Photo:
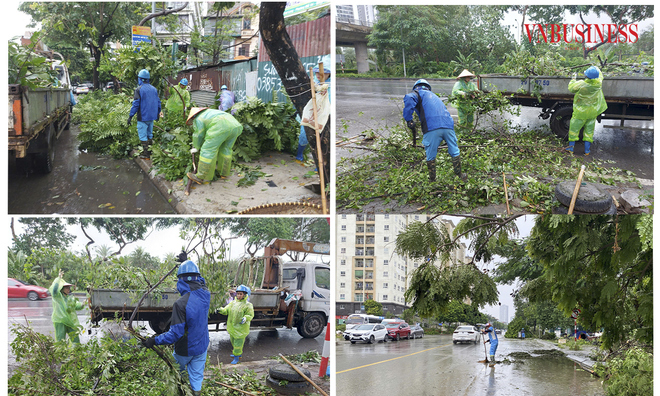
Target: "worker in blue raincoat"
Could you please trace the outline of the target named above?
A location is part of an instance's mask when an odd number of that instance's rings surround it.
[[[58,277],[54,279],[48,290],[52,297],[53,311],[51,318],[55,328],[55,337],[56,341],[66,340],[67,334],[72,343],[80,343],[79,337],[82,327],[79,322],[76,312],[84,308],[84,304],[72,295],[71,288],[73,285],[63,280],[64,273],[60,271]]]
[[[303,162],[304,158],[303,154],[308,144],[308,140],[306,135],[305,128],[301,124],[299,138],[299,142],[297,150],[296,160]],[[330,83],[331,75],[331,70],[327,67],[324,66],[324,83],[328,84],[328,88],[327,93],[329,100],[331,97],[331,81]],[[313,69],[314,75],[314,81],[315,85],[321,84],[321,75],[320,70],[318,66]],[[297,118],[300,122],[300,117],[298,114]]]
[[[485,343],[489,342],[491,344],[490,351],[490,362],[489,366],[495,366],[495,354],[497,349],[498,343],[498,337],[494,328],[491,323],[487,323],[484,329],[482,329],[482,333],[488,334],[489,339],[483,342]]]
[[[467,177],[461,171],[460,152],[454,130],[454,122],[446,107],[440,98],[432,92],[430,84],[424,79],[420,79],[414,84],[412,92],[404,96],[404,104],[403,117],[408,127],[416,134],[416,126],[413,120],[413,112],[417,113],[420,121],[423,134],[423,142],[426,152],[426,161],[429,174],[429,181],[434,183],[436,176],[436,166],[435,161],[439,145],[443,140],[447,143],[449,155],[452,159],[454,173],[460,178],[466,181]]]
[[[233,357],[231,364],[238,364],[243,352],[243,347],[245,340],[249,333],[250,329],[250,323],[254,316],[253,304],[249,302],[250,289],[244,285],[240,285],[236,290],[236,298],[227,305],[219,310],[219,314],[227,315],[227,331],[230,336],[230,341],[233,347],[231,357]]]
[[[137,114],[137,126],[139,138],[143,149],[140,157],[146,159],[150,157],[150,147],[153,143],[153,125],[154,121],[162,117],[161,106],[161,102],[156,89],[149,83],[150,79],[150,74],[146,69],[142,69],[138,74],[138,86],[134,93],[134,97],[127,124],[130,126],[132,118]]]
[[[201,395],[201,391],[209,341],[208,318],[211,295],[206,285],[205,279],[201,276],[198,266],[190,260],[184,260],[177,272],[178,281],[176,287],[181,296],[174,304],[173,307],[169,331],[160,335],[151,337],[143,341],[143,345],[150,348],[155,345],[174,344],[174,351],[173,355],[178,363],[181,371],[187,370],[190,384],[195,396]],[[185,259],[185,255],[178,260]]]
[[[217,109],[199,108],[195,107],[190,110],[187,125],[193,124],[193,133],[192,140],[193,148],[191,152],[200,152],[197,173],[188,172],[187,177],[199,184],[213,180],[217,168],[222,178],[229,177],[231,169],[233,146],[243,130],[243,125],[230,114]]]
[[[568,86],[568,90],[574,94],[573,111],[569,129],[569,146],[565,149],[572,153],[574,148],[575,143],[579,138],[579,132],[584,127],[583,139],[585,146],[585,155],[589,155],[597,117],[605,111],[608,107],[602,91],[602,86],[603,76],[600,70],[594,65],[584,71],[586,79],[578,81],[576,80],[577,72],[573,77]]]

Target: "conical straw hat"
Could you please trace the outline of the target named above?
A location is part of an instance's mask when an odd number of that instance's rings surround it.
[[[470,77],[476,77],[475,75],[470,72],[466,69],[464,69],[457,78]]]

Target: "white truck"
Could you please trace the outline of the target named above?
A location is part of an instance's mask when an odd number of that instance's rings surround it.
[[[33,159],[39,169],[45,173],[51,172],[53,168],[54,149],[55,141],[65,129],[69,129],[71,108],[71,85],[68,70],[61,54],[51,51],[38,53],[47,57],[52,69],[57,71],[59,81],[51,87],[45,88],[30,88],[17,84],[8,84],[9,103],[8,110],[8,145],[9,153],[18,159],[29,157]]]
[[[233,286],[241,284],[251,286],[256,278],[261,278],[258,287],[252,288],[250,300],[254,307],[255,315],[250,327],[257,329],[291,328],[296,327],[298,333],[305,338],[315,338],[323,332],[328,322],[330,303],[330,268],[328,264],[312,262],[285,262],[281,256],[288,251],[296,251],[328,255],[330,245],[275,239],[265,248],[264,256],[241,261]],[[121,318],[128,319],[136,306],[135,295],[139,293],[124,290],[96,289],[89,288],[89,305],[93,324],[105,319]],[[158,297],[148,296],[138,311],[136,320],[148,321],[151,328],[158,334],[165,332],[169,329],[173,303],[179,298],[179,293],[173,290],[162,292]],[[209,315],[209,326],[215,326],[211,331],[223,331],[228,317],[212,311]]]

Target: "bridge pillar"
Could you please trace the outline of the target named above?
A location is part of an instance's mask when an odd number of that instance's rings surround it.
[[[355,52],[357,65],[357,69],[358,73],[367,73],[369,70],[369,65],[367,59],[368,59],[367,42],[355,42],[354,49],[355,47]]]

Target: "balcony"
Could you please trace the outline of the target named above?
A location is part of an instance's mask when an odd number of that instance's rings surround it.
[[[366,233],[371,234],[375,233],[375,227],[373,226],[368,226],[370,227],[366,227]]]

